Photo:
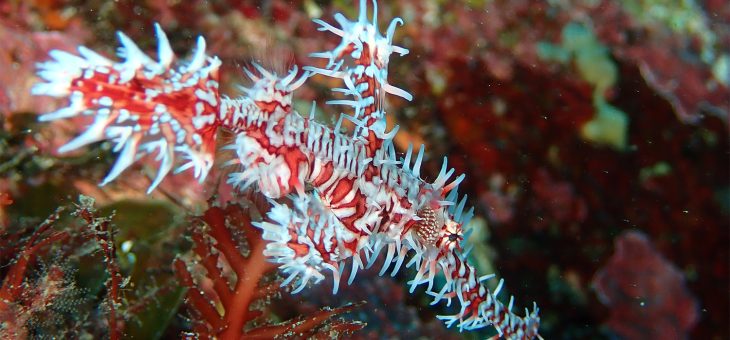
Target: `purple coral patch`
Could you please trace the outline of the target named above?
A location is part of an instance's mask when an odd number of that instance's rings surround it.
[[[596,274],[593,283],[599,298],[610,310],[610,317],[606,324],[611,330],[625,339],[678,339],[687,338],[687,334],[698,320],[698,305],[696,299],[687,288],[683,273],[657,251],[645,234],[637,231],[626,231],[615,239],[615,252],[606,265]]]

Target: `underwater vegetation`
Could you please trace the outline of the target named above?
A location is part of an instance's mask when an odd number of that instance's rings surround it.
[[[385,33],[392,18],[401,17],[405,24],[394,31],[392,42],[410,51],[407,56],[390,58],[387,82],[411,93],[411,102],[391,95],[385,101],[387,127],[401,126],[391,142],[398,159],[405,158],[409,144],[426,146],[420,159],[420,177],[430,183],[439,178],[443,155],[463,180],[457,187],[474,208],[468,260],[479,273],[498,275],[484,284],[492,292],[505,279],[499,298],[506,307],[514,294],[514,313],[539,305],[540,333],[544,338],[727,339],[730,230],[730,90],[730,7],[722,1],[461,1],[405,1],[378,4],[379,29]],[[161,167],[156,152],[132,164],[117,179],[99,187],[119,157],[114,141],[100,141],[64,154],[57,150],[85,130],[91,121],[88,116],[40,123],[37,117],[67,106],[69,101],[31,95],[31,88],[40,82],[37,64],[49,61],[53,48],[76,54],[81,44],[116,62],[117,31],[124,32],[144,52],[155,57],[158,46],[154,23],[159,23],[179,60],[191,60],[198,34],[206,38],[206,53],[220,57],[219,93],[240,94],[238,86],[251,87],[243,68],[260,75],[252,63],[283,76],[294,64],[327,68],[327,60],[309,57],[311,53],[334,50],[341,42],[335,34],[319,32],[312,18],[331,22],[335,13],[358,19],[357,1],[148,1],[11,1],[0,4],[0,312],[0,338],[63,336],[170,338],[201,336],[233,337],[482,338],[498,334],[491,326],[459,333],[458,321],[449,329],[437,316],[459,313],[460,301],[431,303],[426,281],[418,282],[419,260],[405,268],[415,254],[412,250],[394,275],[377,275],[386,263],[387,245],[379,257],[362,257],[362,266],[346,265],[336,295],[332,275],[297,292],[302,275],[281,286],[291,272],[283,273],[263,253],[269,243],[256,223],[266,220],[272,205],[259,190],[239,191],[226,182],[239,168],[223,165],[240,151],[220,149],[236,141],[235,133],[219,131],[214,147],[220,152],[202,184],[191,170],[155,181]],[[332,128],[347,106],[325,105],[342,80],[314,75],[297,89],[290,106],[306,117],[315,101],[314,120]],[[449,282],[437,274],[432,281],[436,293]],[[358,125],[345,120],[341,127],[352,136]],[[350,285],[345,282],[354,267],[358,272]]]

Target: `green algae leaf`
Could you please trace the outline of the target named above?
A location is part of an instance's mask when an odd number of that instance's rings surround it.
[[[618,69],[611,57],[608,48],[601,43],[590,28],[580,23],[572,22],[564,27],[562,33],[562,45],[556,45],[542,41],[538,46],[538,54],[541,58],[565,64],[573,62],[581,78],[593,86],[593,103],[596,112],[592,120],[588,121],[581,129],[581,137],[588,141],[598,144],[609,146],[619,151],[626,150],[629,120],[627,114],[618,108],[609,104],[605,97],[608,90],[615,85],[618,79]]]
[[[184,289],[179,287],[172,271],[172,262],[182,241],[179,228],[185,220],[186,212],[169,202],[154,200],[145,201],[131,200],[121,200],[108,205],[100,209],[102,214],[114,214],[113,222],[117,231],[115,242],[117,246],[117,256],[121,269],[129,281],[126,294],[125,309],[127,316],[125,335],[130,338],[149,339],[156,339],[161,337],[176,313],[184,298]]]
[[[581,136],[586,140],[599,144],[610,146],[618,150],[625,150],[627,146],[627,140],[629,119],[624,112],[607,103],[602,98],[599,100],[594,100],[594,105],[596,106],[597,112],[593,118],[584,125],[581,130]]]
[[[573,55],[576,66],[582,78],[594,86],[596,94],[603,95],[610,87],[614,85],[617,79],[617,67],[611,58],[607,47],[600,43],[592,30],[583,25],[576,23],[570,23],[564,27],[562,34],[563,42],[566,49]]]
[[[134,314],[136,319],[128,322],[125,331],[125,336],[130,339],[158,339],[162,337],[169,324],[177,312],[184,299],[186,290],[179,287],[154,298],[156,299],[145,305],[145,309]]]
[[[557,62],[562,64],[566,64],[570,61],[571,55],[570,51],[566,49],[559,45],[557,45],[547,42],[539,42],[537,45],[537,52],[539,57],[544,60],[552,61]]]

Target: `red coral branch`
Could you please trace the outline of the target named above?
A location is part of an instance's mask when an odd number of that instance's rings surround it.
[[[227,207],[225,211],[220,211],[231,217],[234,224],[242,227],[250,252],[248,258],[244,258],[237,247],[233,244],[231,234],[225,225],[225,221],[217,211],[209,210],[204,217],[205,221],[211,226],[211,235],[219,242],[217,248],[224,253],[237,277],[237,281],[235,289],[236,293],[234,300],[231,304],[228,328],[221,334],[222,338],[237,339],[245,323],[248,319],[249,307],[255,295],[258,284],[264,275],[269,271],[275,268],[272,264],[268,262],[263,254],[265,245],[258,229],[253,228],[249,217],[241,210],[232,205]]]
[[[39,241],[37,240],[58,220],[61,208],[45,220],[34,232],[25,244],[22,251],[11,268],[10,268],[0,289],[0,313],[4,312],[9,308],[9,304],[13,302],[18,297],[23,289],[22,283],[28,266],[39,254],[41,249],[55,242],[67,239],[70,236],[65,232],[56,232],[45,238]]]
[[[281,335],[308,336],[312,336],[313,330],[327,320],[336,315],[348,312],[364,304],[364,301],[356,304],[350,304],[340,307],[332,309],[322,309],[307,317],[301,317],[280,324],[260,327],[245,333],[243,336],[249,339],[270,339]],[[333,326],[339,331],[346,331],[350,332],[357,331],[365,326],[361,323],[352,323],[347,322],[343,323],[339,323]],[[333,333],[331,328],[328,335],[338,335]]]
[[[119,268],[116,262],[116,249],[113,236],[113,230],[110,218],[97,216],[93,199],[82,195],[80,198],[80,204],[74,214],[82,218],[93,232],[93,236],[100,247],[102,251],[106,265],[106,269],[109,274],[109,277],[105,284],[107,289],[107,297],[109,301],[109,313],[108,317],[109,331],[109,336],[111,340],[115,340],[120,339],[123,325],[119,321],[119,317],[117,314],[117,307],[121,305],[121,298],[119,291],[122,281],[122,279]]]
[[[267,262],[263,254],[264,243],[261,239],[258,230],[252,227],[250,219],[242,207],[230,204],[227,208],[213,207],[209,208],[200,219],[207,227],[204,232],[200,226],[192,230],[193,250],[200,258],[199,262],[207,271],[206,277],[211,280],[215,294],[214,303],[220,303],[226,312],[220,315],[203,291],[193,283],[192,275],[182,260],[177,259],[174,264],[176,272],[184,285],[191,288],[188,293],[189,300],[204,322],[210,326],[209,331],[223,339],[233,339],[239,337],[246,322],[260,314],[250,315],[249,307],[252,301],[262,295],[256,290],[258,283],[265,274],[275,267]],[[244,257],[228,227],[233,225],[245,235],[249,256]],[[229,280],[223,276],[218,264],[222,259],[232,269],[236,276],[234,290],[230,289]],[[206,234],[216,241],[213,247],[221,254],[216,254],[206,240]],[[264,291],[273,291],[270,287]]]
[[[252,226],[249,212],[239,205],[230,205],[224,208],[211,206],[198,220],[192,231],[193,251],[198,257],[196,263],[205,269],[205,283],[195,283],[191,267],[178,257],[173,264],[176,273],[182,284],[189,288],[187,296],[189,308],[193,311],[195,322],[194,329],[199,337],[214,337],[222,339],[259,338],[270,338],[274,336],[294,333],[314,335],[321,331],[337,334],[359,330],[364,324],[353,322],[336,322],[327,327],[321,327],[325,321],[336,315],[350,311],[358,305],[350,305],[333,309],[322,310],[312,315],[274,325],[270,325],[244,330],[247,323],[263,315],[260,310],[251,310],[252,302],[271,297],[281,289],[278,281],[262,283],[263,278],[276,267],[267,261],[264,255],[265,242],[260,235],[260,231]],[[235,276],[226,275],[228,266]],[[243,236],[240,242],[237,237],[240,232]]]
[[[187,269],[185,263],[179,259],[175,259],[174,264],[175,270],[182,284],[187,287],[190,287],[187,294],[188,302],[194,310],[198,313],[200,318],[215,332],[224,328],[224,322],[222,318],[211,304],[201,290],[195,288],[196,286],[190,273]]]
[[[56,242],[65,240],[69,238],[69,234],[65,231],[53,232],[49,236],[42,238],[57,220],[62,209],[58,209],[55,213],[50,216],[40,225],[36,229],[30,237],[21,247],[22,251],[8,270],[0,288],[0,334],[0,338],[21,338],[27,336],[26,324],[33,306],[42,308],[49,304],[59,290],[54,285],[64,273],[58,267],[52,267],[47,274],[43,283],[37,286],[24,282],[28,267],[41,253],[44,248]]]
[[[210,248],[206,243],[204,239],[204,235],[197,228],[193,233],[192,238],[194,242],[194,246],[193,251],[201,256],[206,255],[199,262],[203,265],[207,272],[207,276],[213,281],[215,291],[226,309],[229,307],[233,297],[233,293],[225,280],[220,268],[218,266],[218,256],[213,254]]]

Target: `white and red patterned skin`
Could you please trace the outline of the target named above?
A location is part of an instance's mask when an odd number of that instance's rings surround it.
[[[40,65],[39,75],[47,82],[36,85],[33,93],[70,98],[70,106],[42,116],[43,121],[82,115],[93,116],[94,122],[85,132],[62,148],[64,152],[99,140],[112,140],[121,156],[102,184],[111,181],[142,155],[156,152],[161,167],[150,191],[166,176],[175,163],[182,163],[176,171],[192,168],[202,182],[213,163],[216,132],[220,127],[234,132],[235,141],[225,148],[234,150],[237,157],[226,164],[238,167],[227,182],[243,190],[253,186],[273,201],[267,220],[258,224],[269,243],[265,252],[287,276],[284,285],[295,281],[295,294],[310,282],[317,283],[331,273],[336,294],[344,266],[351,266],[348,283],[352,283],[359,269],[370,267],[383,250],[387,254],[381,276],[391,269],[394,276],[404,264],[418,268],[410,289],[425,283],[435,302],[457,298],[461,309],[456,315],[438,317],[467,330],[493,325],[501,337],[512,339],[533,339],[540,325],[536,307],[522,318],[516,315],[496,298],[503,281],[493,293],[481,283],[494,275],[478,277],[462,248],[468,236],[463,231],[474,211],[464,211],[466,198],[457,201],[457,187],[463,175],[448,183],[454,169],[447,171],[446,161],[433,184],[420,179],[423,146],[415,157],[410,147],[403,159],[397,159],[392,140],[397,128],[386,134],[384,99],[386,92],[411,100],[410,94],[387,83],[387,66],[391,53],[408,54],[406,49],[392,45],[393,32],[400,19],[392,20],[385,37],[377,30],[377,8],[370,23],[366,17],[366,2],[362,0],[358,21],[349,21],[340,14],[335,15],[340,29],[315,19],[322,29],[339,35],[343,41],[335,50],[313,54],[328,60],[326,68],[305,67],[303,75],[295,68],[282,78],[257,66],[257,75],[247,71],[254,84],[239,98],[229,98],[218,94],[218,58],[205,56],[205,41],[200,37],[194,57],[188,62],[173,69],[174,58],[163,31],[156,25],[159,45],[157,62],[146,56],[121,32],[123,63],[115,63],[81,46],[79,56],[57,51],[51,53],[55,60]],[[340,133],[340,122],[334,130],[292,110],[292,93],[314,73],[343,79],[344,88],[335,90],[352,98],[329,102],[353,107],[353,115],[344,117],[356,123],[353,135]],[[434,277],[440,272],[447,278],[445,286],[434,290]],[[176,156],[183,156],[184,162],[175,162]]]
[[[175,57],[164,33],[159,25],[155,25],[159,42],[158,55],[159,61],[154,61],[146,55],[123,33],[118,34],[122,46],[117,53],[125,59],[123,63],[116,63],[82,46],[78,48],[79,56],[57,50],[50,53],[53,60],[40,64],[38,75],[46,82],[36,84],[32,90],[33,94],[69,98],[69,106],[39,117],[42,122],[82,115],[93,117],[93,123],[80,135],[60,148],[60,152],[70,151],[88,144],[104,140],[111,140],[114,144],[114,151],[120,152],[117,162],[101,184],[105,184],[117,177],[140,157],[146,154],[156,154],[156,160],[160,162],[158,174],[149,189],[150,193],[174,167],[176,155],[184,160],[175,172],[192,168],[196,177],[203,181],[213,164],[216,132],[220,125],[216,120],[220,103],[218,88],[218,70],[221,63],[219,59],[205,55],[205,40],[199,36],[195,53],[189,62],[176,68],[172,67]]]

